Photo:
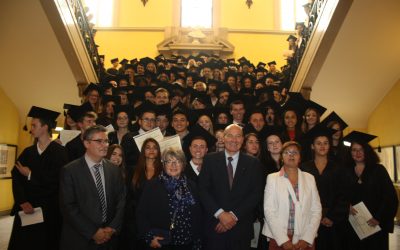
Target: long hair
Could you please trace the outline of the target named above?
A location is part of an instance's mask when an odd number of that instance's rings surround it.
[[[290,139],[286,124],[285,123],[285,116],[288,111],[293,111],[296,116],[296,120],[295,131],[295,141],[299,141],[303,136],[303,133],[301,129],[301,122],[302,124],[301,118],[294,108],[287,108],[282,114],[282,121],[283,131],[281,137],[283,143],[289,141],[290,141]]]
[[[253,136],[254,137],[259,141],[259,150],[256,156],[255,154],[254,157],[258,158],[260,157],[261,147],[261,141],[260,143],[259,138],[256,133],[249,133],[244,136],[244,139],[241,150],[243,153],[247,153],[246,150],[246,144],[249,139]]]
[[[147,138],[143,143],[136,167],[132,178],[132,185],[134,188],[138,188],[140,186],[140,182],[144,179],[146,178],[145,172],[146,170],[146,162],[145,149],[147,145],[147,144],[151,142],[155,144],[158,152],[154,164],[155,170],[154,174],[152,178],[156,177],[157,176],[161,173],[162,169],[160,146],[156,140],[152,138]]]
[[[356,164],[351,154],[351,150],[354,145],[354,144],[358,144],[363,148],[364,152],[364,160],[365,166],[369,166],[372,167],[380,162],[380,159],[376,152],[373,149],[368,143],[352,142],[352,143],[349,150],[348,150],[346,158],[346,166],[350,167],[351,166],[355,166]]]
[[[126,171],[125,157],[123,147],[118,144],[112,144],[112,145],[108,147],[108,150],[105,158],[110,160],[111,156],[113,153],[116,148],[117,150],[117,148],[121,150],[122,160],[121,165],[119,166],[117,166],[121,168],[122,175],[125,180],[126,175],[125,171]]]
[[[316,124],[320,123],[320,115],[318,111],[314,108],[308,108],[304,113],[304,117],[301,127],[303,133],[306,133],[310,130],[309,125],[306,120],[308,119],[306,119],[307,113],[308,113],[312,111],[314,111],[315,112],[317,116],[317,120]]]

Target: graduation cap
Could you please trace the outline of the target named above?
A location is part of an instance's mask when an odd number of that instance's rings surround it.
[[[124,59],[121,60],[120,63],[122,65],[126,64],[130,61],[128,60],[124,58]]]
[[[118,62],[120,60],[118,58],[114,58],[110,60],[112,64],[113,63]]]
[[[156,113],[156,105],[153,103],[149,101],[146,101],[144,102],[134,110],[135,114],[137,114],[139,116],[146,112],[152,112]]]
[[[79,105],[68,104],[64,104],[63,109],[66,109],[67,111],[66,113],[64,110],[64,116],[69,115],[73,121],[74,120],[76,122],[78,121],[82,112],[81,113],[81,109]]]
[[[328,126],[329,123],[334,122],[334,121],[339,123],[340,125],[341,130],[343,130],[348,127],[348,124],[338,115],[334,111],[330,113],[321,123],[322,124],[325,126]]]
[[[353,131],[347,135],[343,137],[343,140],[344,142],[355,143],[367,144],[368,143],[377,137],[377,136],[365,133],[358,131]]]
[[[195,124],[191,129],[189,135],[188,133],[187,138],[185,136],[185,140],[187,139],[188,143],[188,145],[191,145],[192,141],[196,139],[197,138],[201,138],[205,140],[207,144],[207,147],[210,148],[216,144],[217,140],[217,139],[206,130],[198,124]]]
[[[131,120],[134,116],[134,113],[133,106],[129,105],[116,105],[114,108],[114,114],[116,118],[118,114],[122,112],[124,112],[129,116],[127,117]]]
[[[283,132],[283,127],[281,126],[265,126],[263,130],[261,131],[260,136],[260,141],[266,141],[267,138],[272,135],[278,136],[280,139]],[[281,140],[282,142],[282,139]]]
[[[257,64],[257,68],[263,68],[264,69],[266,65],[266,63],[262,62],[260,62]]]
[[[325,112],[327,109],[319,104],[313,101],[309,100],[308,100],[306,104],[307,110],[308,108],[316,110],[321,117]]]
[[[297,37],[293,36],[294,35],[289,35],[289,38],[288,36],[287,41],[291,40],[291,39],[295,41],[297,40]]]
[[[265,110],[268,106],[268,108],[272,108],[274,111],[276,116],[277,115],[278,115],[282,113],[282,108],[275,100],[271,99],[270,99],[265,102],[261,103],[259,106],[259,108],[264,108]]]
[[[139,59],[135,58],[130,60],[130,64],[134,65],[135,64],[139,61],[137,60]]]
[[[95,90],[99,93],[101,93],[101,91],[100,87],[96,84],[94,83],[90,83],[85,89],[83,92],[83,96],[84,95],[86,96],[90,91]]]
[[[28,117],[41,119],[47,122],[47,124],[50,128],[54,128],[56,125],[56,121],[57,117],[61,114],[58,112],[54,111],[39,107],[35,106],[32,106],[27,116]],[[25,132],[27,129],[25,124],[24,128]]]
[[[235,59],[233,58],[229,58],[231,59],[227,59],[227,64],[231,65],[235,65]]]
[[[275,62],[277,61],[272,61],[267,63],[268,65],[269,66],[278,64]]]
[[[316,125],[305,134],[305,137],[310,138],[312,143],[316,138],[321,136],[325,136],[329,139],[333,137],[331,136],[337,132],[335,129],[329,128],[320,123]]]
[[[198,55],[198,57],[208,57],[206,58],[210,57],[210,55],[204,52],[200,52]]]
[[[109,102],[114,102],[115,105],[120,105],[121,101],[121,97],[117,95],[118,96],[112,95],[107,95],[102,97],[102,104],[105,105]]]
[[[159,62],[165,61],[165,57],[161,54],[156,57],[155,58],[156,61]]]
[[[238,62],[241,64],[245,62],[248,62],[248,59],[243,56],[242,57],[238,59]]]
[[[163,115],[167,116],[168,118],[169,119],[170,119],[172,111],[170,103],[166,103],[168,104],[156,105],[155,112],[156,110],[156,116]]]

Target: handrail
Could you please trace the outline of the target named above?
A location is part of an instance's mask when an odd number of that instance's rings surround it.
[[[94,34],[95,30],[91,26],[87,18],[82,2],[79,0],[68,0],[74,14],[83,39],[85,43],[86,48],[95,70],[98,78],[100,79],[101,69],[101,63],[100,58],[98,54],[97,46],[94,40]]]

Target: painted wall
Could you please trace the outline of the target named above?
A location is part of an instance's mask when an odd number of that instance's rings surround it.
[[[373,112],[368,121],[368,132],[375,135],[379,136],[381,146],[398,145],[400,144],[400,135],[399,131],[400,125],[400,121],[399,112],[398,108],[400,107],[400,78],[395,85],[383,99]],[[378,140],[374,140],[371,144],[377,147]]]
[[[151,0],[144,7],[141,1],[120,0],[115,3],[115,29],[98,30],[95,38],[96,42],[99,46],[99,52],[106,55],[105,66],[110,67],[110,59],[117,57],[121,60],[122,58],[133,59],[147,56],[154,57],[158,55],[157,44],[163,41],[165,37],[163,31],[140,31],[125,29],[129,27],[142,28],[160,28],[174,26],[174,18],[172,13],[180,13],[175,4],[179,3],[179,0],[165,0],[161,1]],[[229,56],[237,59],[244,56],[250,60],[256,65],[259,61],[268,62],[273,60],[277,61],[279,67],[287,64],[282,55],[287,46],[286,40],[288,33],[258,33],[253,31],[257,30],[272,31],[276,25],[274,18],[277,7],[274,0],[265,0],[255,1],[249,10],[244,1],[215,0],[216,11],[217,13],[215,22],[221,27],[236,31],[228,33],[228,40],[235,46],[235,50],[234,54]]]
[[[19,115],[16,107],[10,99],[5,93],[0,86],[0,112],[2,115],[2,122],[0,128],[0,143],[18,145],[18,137],[20,125]],[[0,213],[11,209],[13,204],[12,187],[12,183],[11,179],[2,179],[0,182]],[[21,152],[20,147],[18,151]]]

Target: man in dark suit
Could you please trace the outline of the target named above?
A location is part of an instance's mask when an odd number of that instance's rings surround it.
[[[61,208],[63,216],[63,225],[61,238],[60,249],[115,249],[116,241],[115,235],[120,231],[124,212],[125,200],[125,186],[121,175],[121,171],[109,161],[104,159],[107,153],[108,145],[108,138],[106,133],[106,129],[102,126],[94,126],[87,129],[83,135],[83,141],[86,151],[84,156],[66,165],[63,169],[61,177],[60,193],[61,199]]]
[[[213,153],[206,155],[203,162],[203,166],[199,176],[199,189],[201,201],[207,212],[206,229],[206,249],[224,250],[249,249],[251,240],[253,236],[253,223],[255,219],[255,212],[257,205],[261,202],[263,194],[262,178],[263,178],[260,162],[255,158],[239,152],[244,139],[242,129],[239,125],[233,124],[227,127],[224,132],[225,147],[225,151]]]

